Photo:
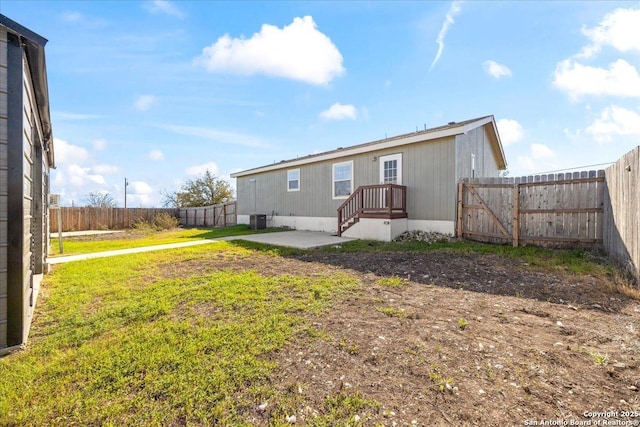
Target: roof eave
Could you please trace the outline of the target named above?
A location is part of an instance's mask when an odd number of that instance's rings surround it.
[[[328,152],[323,155],[314,156],[309,158],[296,159],[277,163],[230,174],[231,178],[236,178],[280,169],[325,161],[360,154],[421,142],[433,140],[465,133],[467,128],[470,124],[466,126],[452,127],[444,130],[427,133],[418,134],[399,139],[384,140],[379,143],[370,145],[350,148]],[[477,124],[468,129],[472,129],[482,124]]]
[[[0,15],[0,24],[19,37],[24,45],[34,89],[38,111],[42,127],[43,135],[43,145],[48,148],[47,153],[48,162],[51,168],[55,168],[55,158],[53,148],[53,142],[49,100],[45,53],[44,48],[48,40],[18,23],[1,14]]]

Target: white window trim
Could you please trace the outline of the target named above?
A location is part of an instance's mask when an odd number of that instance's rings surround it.
[[[287,170],[287,191],[289,192],[293,192],[300,191],[301,177],[300,172],[300,168],[296,168],[298,169],[293,169]],[[297,178],[298,184],[298,188],[292,189],[290,187],[290,182],[296,180],[293,180],[289,179],[289,173],[292,172],[297,172],[298,180]]]
[[[401,153],[395,153],[395,154],[379,156],[379,160],[380,166],[379,170],[380,180],[380,184],[385,184],[384,179],[384,162],[391,160],[397,160],[397,180],[396,185],[402,185],[402,178],[403,170],[402,166],[403,154]]]
[[[353,193],[354,189],[354,171],[353,160],[349,161],[346,161],[332,164],[332,181],[331,179],[332,188],[331,190],[333,199],[346,199],[350,197]],[[350,194],[345,196],[337,196],[335,193],[335,182],[336,184],[335,175],[335,168],[341,166],[349,164],[351,170],[350,189]]]

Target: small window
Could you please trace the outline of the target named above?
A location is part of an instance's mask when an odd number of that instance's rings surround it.
[[[353,161],[333,164],[333,199],[346,198],[352,194],[353,190],[353,181],[352,177],[353,167]]]
[[[287,190],[290,191],[299,191],[300,189],[300,169],[293,169],[295,170],[291,170],[287,171]]]

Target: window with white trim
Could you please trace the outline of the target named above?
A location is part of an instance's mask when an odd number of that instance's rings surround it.
[[[287,191],[299,191],[300,189],[300,169],[294,169],[292,170],[288,170],[287,173]]]
[[[333,198],[335,199],[348,198],[353,192],[353,161],[346,162],[336,163],[332,165]]]

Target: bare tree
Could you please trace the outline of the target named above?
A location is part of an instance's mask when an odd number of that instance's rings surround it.
[[[163,205],[169,207],[197,207],[214,205],[224,203],[233,199],[233,191],[230,184],[226,181],[214,175],[208,169],[202,175],[195,179],[187,180],[179,190],[173,193],[163,192],[162,194],[164,198]]]
[[[103,208],[111,208],[116,207],[116,202],[109,192],[90,192],[85,198],[86,206],[90,207]]]

